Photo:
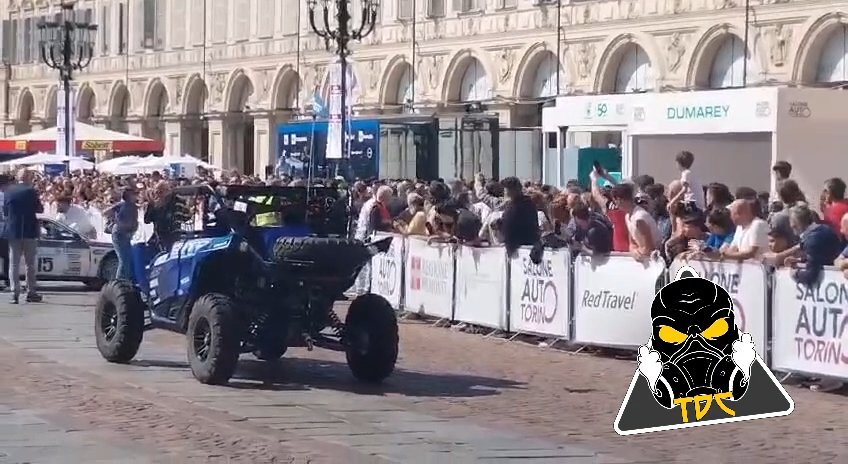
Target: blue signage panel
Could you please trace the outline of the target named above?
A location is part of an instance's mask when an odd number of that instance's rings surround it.
[[[365,179],[378,177],[380,134],[380,124],[378,120],[353,120],[348,124],[349,160],[326,159],[326,150],[328,121],[301,121],[282,124],[278,126],[278,147],[276,163],[276,172],[280,175],[305,178],[309,175],[310,163],[314,179],[330,178],[340,175],[349,180],[357,178]]]
[[[43,166],[45,176],[49,178],[61,176],[65,173],[68,167],[68,163],[66,162],[61,164],[49,164]]]

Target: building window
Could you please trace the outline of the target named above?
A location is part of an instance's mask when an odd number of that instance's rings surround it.
[[[274,33],[275,20],[277,12],[276,11],[276,0],[259,0],[259,7],[257,10],[258,19],[257,24],[257,36],[261,38],[268,38],[273,37]],[[300,11],[290,11],[286,16],[293,16],[296,21]],[[294,7],[299,8],[298,2],[294,2]]]
[[[166,6],[166,0],[143,0],[143,31],[142,48],[149,49],[160,50],[164,47],[165,29],[167,15]]]
[[[172,11],[170,15],[171,21],[171,27],[170,48],[183,48],[185,44],[186,12],[186,2],[182,0],[171,2]]]
[[[298,34],[299,12],[296,14],[283,14],[283,21],[282,30],[285,35]],[[283,4],[284,6],[283,11],[288,12],[292,12],[299,11],[300,3],[298,0],[283,0]]]
[[[228,30],[228,0],[210,0],[212,7],[212,33],[212,42],[224,42],[227,40]]]
[[[101,15],[98,26],[100,33],[101,55],[108,56],[110,52],[109,46],[111,41],[111,10],[110,5],[106,4],[101,9]]]
[[[8,20],[2,20],[2,56],[3,62],[11,64],[14,46],[14,38],[15,36],[12,31],[12,21]]]
[[[22,63],[29,63],[33,61],[32,50],[33,35],[32,18],[25,18],[23,21],[23,36]]]
[[[414,0],[398,0],[397,9],[397,18],[402,21],[406,21],[412,19],[415,13],[413,10],[414,4]]]
[[[458,12],[463,13],[475,12],[479,10],[478,1],[476,0],[454,0],[458,5],[459,8],[457,10]]]
[[[118,10],[118,54],[121,55],[127,53],[127,36],[128,32],[127,23],[127,8],[125,3],[120,3]]]
[[[233,35],[234,40],[241,41],[249,39],[250,35],[250,23],[251,17],[250,8],[251,4],[250,0],[234,0],[234,30]]]
[[[429,0],[427,6],[427,16],[430,18],[441,18],[445,16],[445,0]]]
[[[205,27],[207,18],[206,11],[206,0],[191,0],[191,11],[192,13],[189,18],[190,24],[190,40],[192,45],[202,45],[206,39],[205,34]]]

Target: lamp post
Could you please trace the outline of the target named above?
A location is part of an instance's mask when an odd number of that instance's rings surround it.
[[[71,91],[71,82],[75,72],[80,71],[88,66],[93,56],[95,37],[97,26],[89,23],[76,21],[74,7],[74,2],[64,2],[61,6],[61,12],[59,21],[42,21],[37,26],[40,35],[39,44],[42,61],[51,68],[59,71],[61,81],[64,92],[64,119],[63,123],[65,150],[64,155],[71,153],[75,142],[73,135],[73,125],[75,118],[72,112],[70,101]]]
[[[353,18],[349,10],[351,0],[307,0],[309,25],[318,36],[324,40],[326,49],[330,51],[333,45],[339,60],[341,76],[340,83],[341,112],[340,117],[342,135],[341,140],[341,157],[345,157],[347,142],[346,120],[347,116],[346,100],[347,96],[347,58],[351,53],[349,47],[351,41],[360,41],[374,30],[376,24],[380,6],[379,0],[363,0],[358,24],[353,23]],[[316,15],[321,16],[321,24],[316,24]]]

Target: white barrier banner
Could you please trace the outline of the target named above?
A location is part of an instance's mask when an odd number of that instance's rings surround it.
[[[424,240],[410,237],[407,241],[407,248],[405,260],[406,277],[404,285],[405,295],[404,310],[436,317],[453,319],[454,253],[452,244],[437,243],[429,244]]]
[[[506,297],[507,279],[507,263],[505,249],[501,247],[493,248],[480,248],[461,246],[456,251],[456,294],[454,316],[455,320],[492,328],[505,330],[507,321],[507,301]]]
[[[768,342],[767,335],[767,291],[766,282],[767,272],[765,266],[757,262],[711,261],[692,260],[688,261],[676,260],[670,265],[669,274],[673,279],[680,267],[687,263],[692,267],[703,277],[726,289],[733,301],[734,309],[734,318],[737,326],[740,330],[751,334],[757,351],[764,360],[766,356]]]
[[[403,255],[402,255],[404,239],[401,235],[382,233],[376,233],[372,240],[375,241],[389,237],[393,237],[390,247],[386,253],[380,253],[374,256],[371,260],[371,292],[383,296],[395,309],[399,309],[401,302],[402,278],[401,274],[403,261]]]
[[[844,379],[848,379],[848,347],[843,342],[848,319],[848,283],[842,273],[832,269],[824,271],[820,283],[813,288],[794,282],[789,269],[779,269],[775,272],[772,305],[773,339],[772,350],[772,364],[774,369],[816,374]]]
[[[550,335],[565,338],[569,336],[569,308],[570,296],[569,291],[570,255],[568,250],[545,250],[541,263],[537,265],[530,260],[530,248],[521,248],[511,261],[510,274],[510,331]]]
[[[574,310],[575,338],[577,342],[602,346],[619,347],[635,347],[643,345],[649,340],[652,333],[651,316],[651,307],[656,291],[656,281],[665,271],[665,264],[659,259],[652,260],[647,263],[641,263],[629,256],[619,256],[614,255],[606,257],[578,256],[574,266]]]

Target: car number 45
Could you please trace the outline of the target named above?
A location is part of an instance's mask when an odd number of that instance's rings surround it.
[[[37,260],[37,269],[39,273],[51,273],[54,269],[54,262],[52,257],[39,257]]]

